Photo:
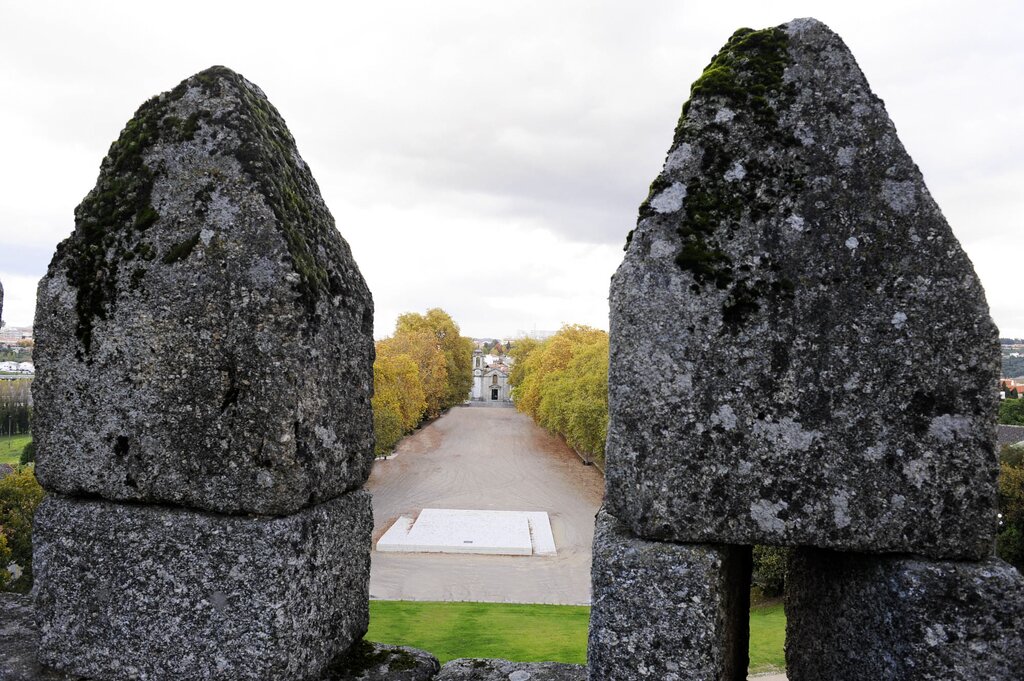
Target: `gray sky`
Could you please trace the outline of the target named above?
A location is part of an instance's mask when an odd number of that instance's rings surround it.
[[[1024,42],[1024,3],[1014,0],[981,3],[908,1],[858,2],[573,2],[381,1],[359,3],[67,2],[0,2],[0,278],[7,292],[4,315],[10,326],[31,324],[35,288],[56,246],[73,228],[73,209],[95,182],[101,158],[140,103],[212,64],[228,65],[262,87],[285,118],[375,296],[377,337],[390,333],[396,314],[439,306],[450,312],[468,336],[501,336],[577,322],[607,328],[607,288],[640,203],[660,168],[690,84],[736,27],[769,27],[799,16],[815,16],[835,29],[850,46],[983,281],[995,320],[1003,335],[1024,336],[1024,160]]]

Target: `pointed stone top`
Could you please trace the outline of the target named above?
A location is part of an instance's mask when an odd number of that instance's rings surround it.
[[[345,282],[354,272],[339,272],[317,258],[322,251],[341,259],[350,258],[347,244],[338,238],[330,215],[282,117],[258,87],[227,67],[214,66],[189,78],[170,91],[153,98],[142,105],[107,152],[96,187],[76,209],[76,233],[62,244],[52,266],[65,267],[69,278],[77,288],[77,329],[83,358],[91,353],[94,324],[110,315],[117,303],[118,272],[130,263],[157,258],[169,266],[188,257],[203,236],[197,231],[159,253],[143,235],[155,224],[154,232],[172,231],[178,218],[160,193],[153,194],[158,181],[188,169],[209,173],[213,168],[199,161],[201,156],[221,157],[234,173],[245,177],[262,196],[287,244],[301,304],[313,318],[318,299],[352,293]],[[194,186],[195,211],[209,210],[210,193],[202,188],[213,185],[220,174],[201,177],[174,177]],[[138,281],[144,274],[135,266],[132,274]]]
[[[142,105],[109,149],[95,187],[77,207],[75,232],[60,245],[38,292],[36,360],[40,480],[55,491],[96,493],[109,498],[167,502],[233,512],[288,512],[362,484],[372,456],[369,408],[372,355],[372,302],[367,287],[282,117],[258,87],[226,67],[215,65]]]
[[[776,28],[737,30],[692,86],[661,174],[654,181],[611,288],[610,421],[607,460],[608,499],[612,512],[643,536],[689,542],[812,545],[849,550],[908,551],[937,556],[984,556],[992,544],[996,464],[992,447],[998,340],[980,283],[890,120],[842,39],[817,20],[799,19]]]
[[[805,32],[815,30],[823,30],[832,33],[831,29],[827,25],[815,18],[811,17],[803,17],[801,18],[796,18],[780,26],[784,30],[791,36]]]

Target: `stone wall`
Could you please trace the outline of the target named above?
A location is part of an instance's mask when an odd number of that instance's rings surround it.
[[[40,662],[53,669],[96,679],[316,679],[367,631],[371,515],[369,495],[359,491],[372,463],[372,301],[368,290],[279,114],[255,85],[227,69],[215,66],[141,105],[103,161],[97,185],[76,209],[76,231],[60,245],[39,288],[36,318],[36,475],[49,494],[37,514],[34,533],[35,597]]]
[[[746,603],[728,594],[750,586],[750,574],[726,570],[724,556],[756,544],[797,547],[789,574],[787,662],[791,681],[830,679],[1011,679],[1024,671],[1022,578],[992,556],[996,519],[995,389],[999,366],[998,341],[979,280],[843,40],[814,19],[800,19],[775,28],[737,31],[693,85],[660,175],[655,179],[612,283],[606,519],[625,529],[595,538],[592,627],[588,657],[590,679],[743,679],[746,666],[710,663],[728,657],[738,632],[716,624],[746,618]],[[646,555],[674,555],[679,572],[647,567],[641,597],[625,613],[598,605],[625,598],[619,580]],[[711,590],[700,597],[684,597],[691,579]],[[657,634],[675,627],[678,640],[665,648]],[[655,377],[643,370],[652,362],[665,370]],[[704,566],[700,555],[723,556]]]
[[[221,66],[203,72],[141,106],[104,159],[97,185],[76,211],[76,232],[60,246],[40,287],[36,324],[37,475],[49,494],[35,521],[35,607],[18,596],[4,597],[0,676],[9,681],[93,679],[428,679],[720,681],[746,679],[751,545],[794,546],[787,587],[789,679],[1019,679],[1024,668],[1024,578],[992,555],[995,526],[995,383],[1000,365],[996,335],[979,281],[877,99],[841,38],[813,19],[735,33],[692,87],[661,174],[652,185],[611,288],[611,364],[606,506],[596,520],[588,667],[456,659],[443,667],[423,652],[366,643],[371,515],[368,495],[360,491],[372,460],[372,304],[369,293],[281,117],[256,86]],[[644,370],[653,362],[664,369],[655,379]]]

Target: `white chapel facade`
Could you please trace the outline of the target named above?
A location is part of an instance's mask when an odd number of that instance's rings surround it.
[[[504,364],[498,363],[489,366],[485,363],[483,352],[478,349],[473,352],[473,384],[470,396],[472,400],[481,401],[511,402],[510,387],[508,383],[508,369]]]

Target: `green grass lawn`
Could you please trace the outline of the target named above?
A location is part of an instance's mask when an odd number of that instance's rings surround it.
[[[370,626],[366,638],[377,642],[411,646],[429,651],[442,662],[461,657],[497,657],[518,661],[551,661],[585,664],[589,607],[489,603],[387,601],[370,601]],[[750,668],[755,672],[784,668],[783,648],[785,621],[782,604],[751,608]]]
[[[750,614],[750,641],[749,645],[750,665],[750,670],[754,672],[781,670],[785,669],[784,648],[786,621],[783,604],[779,603],[769,605],[752,607]]]
[[[24,435],[0,436],[0,463],[18,465],[22,451],[32,438],[29,433]]]

